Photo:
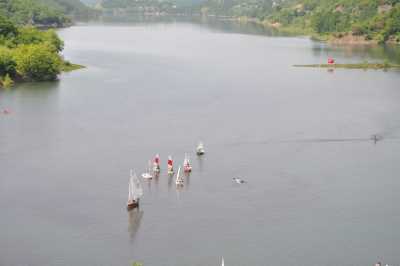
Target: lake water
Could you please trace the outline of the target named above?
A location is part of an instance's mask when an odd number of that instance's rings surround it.
[[[12,114],[0,116],[0,265],[10,266],[31,265],[130,265],[134,261],[144,262],[144,266],[189,266],[219,265],[223,255],[227,266],[266,265],[372,265],[377,261],[394,265],[400,265],[400,174],[400,71],[301,69],[291,65],[325,62],[330,55],[340,62],[381,61],[385,59],[400,63],[400,48],[380,47],[333,47],[304,38],[272,36],[258,26],[216,23],[169,22],[165,23],[104,23],[82,24],[59,31],[66,44],[64,56],[73,62],[87,65],[86,69],[62,75],[57,83],[23,84],[8,90],[0,90],[0,108],[9,108]],[[158,179],[143,183],[144,194],[139,211],[127,212],[125,208],[128,190],[129,169],[135,169],[139,176],[155,153],[160,153],[163,171]],[[174,182],[165,173],[167,156],[172,154],[177,165],[182,162],[185,153],[189,153],[193,163],[193,171],[182,190],[177,190]],[[199,139],[204,141],[207,153],[201,160],[195,156],[194,150]],[[249,182],[243,185],[232,183],[232,177],[241,177]],[[374,133],[384,137],[376,145],[370,139]]]

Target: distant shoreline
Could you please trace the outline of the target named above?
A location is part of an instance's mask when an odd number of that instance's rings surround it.
[[[318,64],[298,65],[292,65],[295,67],[317,68],[324,68],[337,69],[335,68],[342,69],[374,69],[376,70],[381,69],[385,70],[386,69],[400,69],[400,65],[396,64],[384,63],[351,63],[349,64]]]

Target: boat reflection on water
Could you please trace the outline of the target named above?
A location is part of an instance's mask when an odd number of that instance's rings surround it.
[[[140,226],[141,220],[144,213],[143,211],[138,208],[137,208],[130,210],[128,213],[128,230],[130,238],[131,243],[133,243],[135,236]]]
[[[186,181],[186,190],[190,185],[190,172],[186,172],[185,174],[184,172],[184,178]]]
[[[170,190],[171,189],[174,178],[174,177],[173,173],[172,175],[168,175],[168,190]]]
[[[198,168],[198,170],[200,173],[203,172],[204,166],[204,156],[197,156]]]

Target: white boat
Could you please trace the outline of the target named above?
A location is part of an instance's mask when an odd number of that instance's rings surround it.
[[[187,154],[185,154],[185,158],[183,164],[184,172],[187,173],[191,172],[192,171],[192,167],[190,163],[190,160]]]
[[[173,161],[171,156],[169,156],[168,159],[167,167],[168,171],[168,175],[173,175],[174,173],[173,165]]]
[[[176,185],[179,186],[183,186],[184,184],[183,176],[182,178],[180,175],[180,171],[181,167],[179,166],[177,173],[176,180]]]
[[[243,184],[247,182],[239,178],[232,178],[234,182],[235,182],[239,184]]]
[[[153,172],[156,173],[160,173],[160,158],[158,154],[157,153],[153,161]]]
[[[147,179],[152,179],[153,177],[151,174],[151,169],[150,171],[151,167],[151,161],[148,162],[148,167],[147,172],[146,172],[142,174],[142,178]]]
[[[199,155],[203,155],[205,152],[204,146],[202,142],[200,142],[197,147],[196,150],[196,154]]]
[[[139,180],[136,175],[131,169],[130,176],[129,185],[129,189],[127,205],[127,209],[129,210],[135,208],[139,206],[139,200],[143,195],[143,190]]]
[[[222,256],[222,259],[221,266],[224,266],[224,258]]]

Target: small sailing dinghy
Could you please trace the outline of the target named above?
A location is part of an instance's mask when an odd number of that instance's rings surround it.
[[[168,175],[172,175],[174,174],[173,165],[173,161],[171,156],[169,156],[168,159],[167,167],[168,173]]]
[[[233,178],[233,181],[239,184],[243,184],[247,182],[239,178]]]
[[[204,146],[202,142],[200,142],[197,147],[196,150],[196,154],[199,155],[199,156],[204,154],[205,152]]]
[[[221,266],[224,266],[224,258],[222,256],[222,259]]]
[[[176,181],[176,185],[179,186],[183,186],[184,184],[184,182],[183,177],[180,176],[180,172],[181,168],[180,165],[177,172]]]
[[[160,158],[158,154],[157,153],[153,161],[153,172],[157,174],[158,173],[160,173]]]
[[[139,206],[139,200],[143,195],[143,190],[139,180],[136,175],[131,169],[130,175],[129,186],[129,191],[127,205],[127,209],[130,210]]]
[[[187,154],[185,154],[185,156],[183,164],[184,172],[186,173],[190,173],[192,170],[192,166],[191,166],[189,158]]]
[[[149,161],[148,164],[147,172],[146,172],[142,174],[142,178],[147,179],[152,179],[153,176],[151,174],[151,161]]]

